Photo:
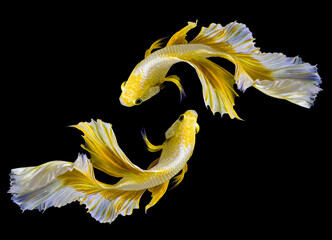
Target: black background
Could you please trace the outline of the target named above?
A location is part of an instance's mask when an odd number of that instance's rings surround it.
[[[326,7],[317,2],[303,6],[286,2],[242,4],[238,2],[191,2],[178,6],[181,2],[138,3],[124,2],[105,5],[88,3],[20,4],[4,7],[3,33],[5,56],[4,70],[6,74],[2,81],[2,133],[4,137],[2,146],[1,195],[2,206],[5,210],[5,226],[14,227],[13,234],[19,236],[62,237],[70,236],[81,237],[93,233],[95,238],[120,236],[125,237],[174,237],[184,234],[203,234],[208,238],[214,236],[228,239],[240,236],[317,236],[328,226],[323,217],[327,215],[326,199],[329,188],[325,188],[328,177],[327,167],[330,157],[327,152],[331,129],[327,122],[329,118],[329,61],[325,55],[330,51]],[[197,138],[194,153],[188,164],[189,169],[182,183],[176,188],[167,192],[159,202],[145,214],[144,207],[150,200],[149,193],[145,193],[140,203],[140,209],[125,217],[119,216],[111,225],[98,223],[86,212],[85,207],[76,202],[60,208],[50,208],[41,214],[36,210],[23,212],[12,202],[8,193],[10,168],[34,166],[53,160],[75,161],[78,153],[84,153],[80,146],[83,142],[80,131],[66,126],[91,119],[101,119],[112,124],[120,146],[132,162],[145,169],[160,154],[148,152],[140,134],[141,129],[145,128],[151,143],[159,144],[163,143],[165,130],[187,109],[195,109],[199,115],[198,122],[201,128]],[[235,110],[244,121],[232,120],[227,116],[213,115],[205,106],[202,95],[201,85],[194,69],[183,63],[175,64],[168,73],[180,76],[187,96],[181,103],[176,85],[170,83],[156,96],[139,106],[130,109],[119,104],[120,84],[126,80],[137,63],[143,59],[145,51],[157,39],[171,35],[191,21],[198,20],[198,27],[190,32],[188,39],[194,37],[202,26],[207,26],[213,22],[225,25],[235,20],[248,26],[256,40],[256,45],[264,52],[281,52],[290,57],[299,55],[305,61],[317,66],[323,82],[321,86],[324,90],[319,94],[313,107],[309,110],[284,101],[269,97],[251,87],[244,93],[238,91]],[[218,63],[234,73],[234,66],[226,61],[214,59]],[[96,172],[96,177],[105,182],[113,181],[101,172]]]

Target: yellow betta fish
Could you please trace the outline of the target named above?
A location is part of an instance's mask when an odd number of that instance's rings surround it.
[[[162,145],[156,146],[150,143],[144,133],[144,139],[150,151],[162,150],[160,158],[151,163],[148,170],[144,170],[133,164],[122,151],[118,145],[111,124],[102,122],[101,120],[81,123],[74,126],[84,133],[85,144],[83,148],[91,154],[91,161],[84,155],[79,155],[74,163],[62,161],[52,161],[36,167],[30,167],[11,169],[11,186],[9,193],[13,193],[12,200],[24,210],[30,210],[35,209],[44,210],[51,206],[60,207],[77,200],[86,205],[91,215],[100,222],[111,222],[120,214],[124,216],[131,214],[133,209],[139,208],[139,201],[144,192],[148,189],[152,194],[152,200],[145,208],[146,210],[156,204],[166,191],[170,180],[174,177],[175,186],[182,181],[187,170],[187,163],[193,152],[195,144],[195,135],[199,129],[197,122],[197,113],[193,110],[187,110],[165,133],[166,140]],[[103,183],[95,179],[93,167],[115,177],[122,178],[114,185]]]
[[[222,116],[225,112],[232,118],[240,118],[233,108],[234,99],[237,94],[233,88],[235,82],[240,90],[245,91],[248,87],[252,86],[270,96],[287,100],[303,107],[310,108],[314,101],[317,94],[320,90],[319,85],[321,81],[316,67],[304,62],[298,57],[291,58],[279,53],[263,53],[254,46],[254,39],[248,28],[243,24],[233,22],[224,27],[219,24],[212,23],[209,27],[203,27],[198,35],[188,43],[185,38],[188,31],[196,27],[197,23],[189,22],[187,26],[176,33],[170,38],[166,46],[162,48],[162,39],[157,41],[146,51],[144,60],[137,64],[126,82],[121,85],[122,91],[120,98],[121,104],[128,107],[140,104],[155,95],[160,91],[163,82],[167,81],[175,83],[178,87],[182,96],[184,92],[178,77],[173,75],[166,77],[167,73],[172,65],[179,62],[186,62],[195,68],[202,85],[204,101],[214,114],[218,111]],[[220,57],[231,61],[236,67],[234,75],[206,58],[210,57]],[[155,48],[160,50],[152,52]]]

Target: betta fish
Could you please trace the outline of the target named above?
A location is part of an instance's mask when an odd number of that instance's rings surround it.
[[[145,132],[143,132],[144,139],[150,151],[162,151],[160,157],[151,163],[147,170],[142,169],[131,162],[119,147],[111,125],[100,120],[88,122],[82,122],[74,126],[83,132],[85,144],[81,146],[91,154],[91,161],[86,155],[80,154],[75,162],[57,161],[51,161],[36,167],[27,167],[12,169],[11,174],[11,186],[9,191],[12,195],[12,200],[24,210],[37,209],[43,211],[52,206],[60,207],[74,201],[78,201],[86,206],[91,216],[100,222],[112,223],[120,213],[123,216],[132,214],[133,209],[139,208],[139,201],[146,189],[152,193],[152,201],[145,207],[146,211],[157,203],[167,190],[170,179],[174,178],[175,187],[182,181],[187,170],[187,162],[193,154],[195,143],[195,136],[199,129],[197,122],[197,113],[193,110],[188,110],[177,119],[165,133],[166,141],[161,145],[153,145],[147,138]],[[116,184],[106,184],[99,181],[95,178],[93,167],[120,179]]]
[[[222,115],[226,113],[232,118],[240,119],[234,108],[234,98],[238,95],[234,89],[234,83],[239,90],[243,91],[252,86],[269,96],[287,100],[302,107],[310,108],[320,90],[319,85],[321,81],[316,67],[304,62],[298,57],[288,57],[280,53],[264,53],[255,47],[253,35],[244,24],[233,22],[223,27],[219,24],[212,23],[209,27],[203,27],[197,36],[189,42],[186,39],[187,32],[196,27],[197,23],[188,21],[188,25],[173,35],[163,48],[162,39],[155,41],[145,53],[145,58],[134,68],[127,81],[123,82],[121,86],[122,92],[120,98],[121,104],[128,107],[138,105],[156,95],[162,87],[164,82],[174,82],[179,89],[182,97],[185,93],[180,83],[180,79],[177,75],[166,76],[172,65],[179,62],[185,62],[191,65],[196,71],[202,85],[203,96],[206,106],[209,106],[214,115],[217,111]],[[235,66],[235,73],[232,74],[207,58],[218,57],[231,61]]]

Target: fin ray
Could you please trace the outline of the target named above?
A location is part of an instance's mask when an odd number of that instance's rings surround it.
[[[234,89],[233,86],[235,82],[233,75],[218,65],[203,57],[195,57],[191,59],[188,59],[187,62],[194,67],[202,84],[203,90],[203,95],[206,105],[210,106],[212,113],[220,112],[222,116],[223,114],[228,113],[231,118],[241,119],[235,111],[233,107],[235,104],[234,99],[237,94]]]
[[[33,174],[30,167],[25,171],[13,169],[11,179],[11,186],[9,193],[13,193],[12,200],[21,207],[22,210],[30,210],[37,209],[40,211],[45,210],[50,207],[61,207],[73,201],[80,201],[81,204],[85,204],[90,214],[98,221],[103,223],[106,222],[111,223],[120,214],[124,216],[132,214],[133,209],[138,209],[140,198],[147,189],[137,190],[122,190],[114,189],[112,185],[104,184],[96,180],[94,175],[92,163],[85,155],[79,155],[77,159],[74,163],[59,161],[51,162],[34,168],[40,172]],[[51,179],[50,181],[40,181],[40,185],[33,184],[34,188],[28,190],[24,185],[28,177],[35,184],[40,176]],[[58,175],[53,174],[57,171]]]
[[[96,121],[92,120],[90,123],[86,122],[82,122],[73,126],[80,130],[84,133],[85,146],[81,146],[91,154],[91,160],[95,167],[114,177],[133,177],[143,172],[143,170],[138,167],[131,162],[123,152],[118,145],[114,132],[113,132],[111,124],[102,122],[101,120]]]
[[[235,76],[235,81],[239,90],[245,91],[248,87],[253,86],[257,89],[270,96],[287,100],[295,104],[308,108],[312,105],[318,93],[321,89],[319,87],[321,80],[317,72],[317,68],[307,63],[303,63],[299,57],[290,58],[280,53],[262,53],[259,49],[255,47],[254,38],[248,28],[243,24],[233,22],[223,27],[219,24],[212,23],[208,28],[203,27],[198,35],[189,43],[195,43],[204,44],[212,48],[215,52],[211,53],[211,56],[216,56],[224,58],[232,62],[236,65]]]

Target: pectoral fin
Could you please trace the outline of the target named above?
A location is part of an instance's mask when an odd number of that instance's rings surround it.
[[[144,140],[147,146],[148,150],[148,151],[152,152],[156,152],[162,150],[163,146],[164,145],[154,145],[148,140],[145,130],[143,129],[141,133]]]
[[[182,99],[186,96],[183,88],[180,82],[180,78],[178,76],[174,75],[171,75],[167,77],[163,80],[167,82],[171,82],[175,84],[178,88],[180,92],[180,101],[182,101]]]

